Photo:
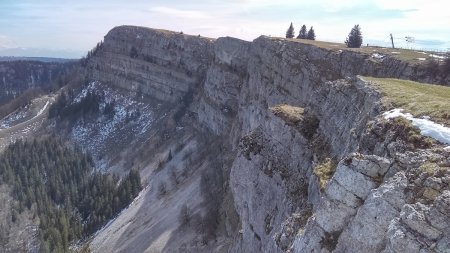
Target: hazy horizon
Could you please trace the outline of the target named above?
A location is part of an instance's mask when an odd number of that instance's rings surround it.
[[[450,15],[443,6],[447,5],[445,1],[424,1],[420,0],[404,1],[373,0],[367,1],[346,0],[342,1],[321,0],[307,1],[283,0],[276,2],[266,0],[182,1],[155,1],[135,0],[124,2],[117,0],[99,0],[94,3],[88,0],[68,1],[46,0],[37,2],[32,0],[3,0],[0,4],[0,56],[31,56],[73,58],[78,58],[84,55],[114,27],[121,25],[134,25],[178,31],[190,34],[215,37],[231,36],[251,41],[260,35],[283,36],[290,23],[293,22],[296,34],[303,24],[314,27],[318,40],[337,42],[343,42],[354,24],[360,24],[364,38],[364,44],[383,46],[390,46],[389,34],[393,33],[396,46],[420,49],[449,50],[450,46]],[[415,43],[408,43],[404,40],[406,36],[415,37]]]

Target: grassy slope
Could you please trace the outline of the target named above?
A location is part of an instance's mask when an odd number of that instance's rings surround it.
[[[424,52],[420,50],[405,49],[381,47],[375,46],[367,46],[364,43],[361,48],[348,48],[344,43],[330,42],[312,40],[298,39],[288,39],[277,37],[271,37],[274,39],[287,40],[299,43],[312,45],[330,50],[345,50],[357,52],[364,54],[371,55],[377,53],[391,57],[414,64],[423,64],[426,62],[423,60],[419,60],[419,58],[429,59],[433,58],[429,55],[435,53],[431,52]]]
[[[421,83],[405,80],[383,78],[363,77],[363,79],[369,81],[377,87],[382,93],[384,97],[384,103],[388,106],[393,106],[399,108],[403,108],[415,116],[419,116],[428,115],[435,121],[446,125],[450,125],[450,87]]]

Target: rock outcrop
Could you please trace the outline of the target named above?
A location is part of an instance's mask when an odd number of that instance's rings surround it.
[[[234,241],[222,249],[231,252],[433,252],[448,252],[449,224],[449,153],[436,143],[432,149],[411,150],[380,115],[384,108],[380,101],[381,93],[356,75],[365,75],[430,81],[417,66],[392,58],[379,62],[366,55],[354,51],[326,49],[293,41],[262,36],[251,42],[230,38],[212,39],[138,27],[122,26],[110,31],[102,44],[88,61],[88,74],[90,78],[120,88],[144,94],[154,99],[185,108],[184,115],[201,134],[224,137],[222,145],[229,151],[222,156],[234,156],[231,167],[220,169],[217,173],[229,172],[227,186],[232,194],[233,205],[239,217],[240,228],[227,231]],[[314,174],[314,168],[328,159],[338,162],[324,189],[320,187],[318,175]],[[273,108],[283,104],[296,108],[285,112],[282,117]],[[222,221],[227,227],[227,215],[221,215]]]

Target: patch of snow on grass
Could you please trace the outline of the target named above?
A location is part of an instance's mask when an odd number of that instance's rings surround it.
[[[429,55],[429,56],[434,58],[443,59],[447,59],[445,58],[447,57],[438,55],[432,54]]]
[[[411,121],[414,126],[420,129],[422,135],[426,136],[431,137],[443,143],[450,145],[450,128],[444,126],[436,123],[432,121],[427,118],[415,118],[409,113],[402,113],[403,109],[397,108],[384,113],[383,112],[384,119],[389,119],[399,117],[403,117]]]

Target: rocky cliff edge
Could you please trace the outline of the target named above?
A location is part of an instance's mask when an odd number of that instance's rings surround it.
[[[418,137],[412,141],[408,136],[408,125],[384,119],[380,114],[388,108],[380,102],[382,95],[373,85],[356,75],[407,79],[434,82],[433,77],[427,76],[421,66],[390,57],[380,60],[368,54],[347,50],[325,48],[298,41],[262,36],[251,42],[230,38],[213,39],[139,27],[121,26],[109,31],[104,41],[88,60],[87,69],[90,78],[118,88],[136,91],[160,101],[180,105],[186,108],[190,123],[206,135],[225,137],[223,145],[229,147],[224,155],[233,157],[231,166],[223,170],[229,175],[226,184],[232,195],[233,205],[239,217],[239,228],[228,232],[233,244],[224,247],[230,252],[449,252],[450,174],[450,154],[441,144]],[[220,216],[226,224],[228,217],[225,212]]]

